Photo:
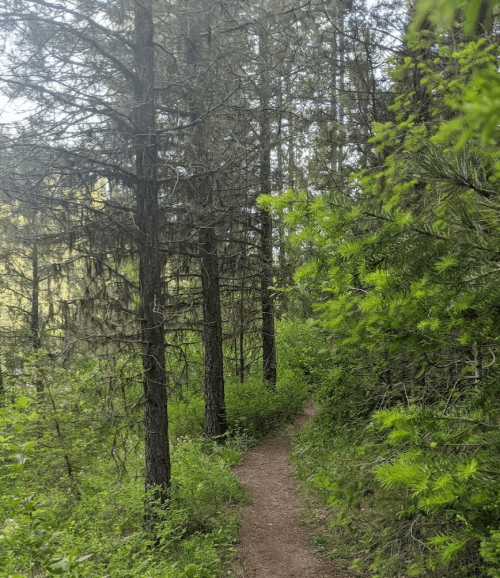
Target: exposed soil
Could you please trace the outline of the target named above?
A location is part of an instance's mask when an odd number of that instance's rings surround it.
[[[322,560],[314,550],[310,530],[304,522],[299,519],[297,486],[293,476],[289,455],[291,450],[290,434],[298,432],[303,425],[315,412],[311,403],[305,406],[305,415],[295,421],[294,425],[280,431],[255,448],[247,452],[244,463],[234,468],[241,482],[247,487],[253,503],[243,508],[240,541],[238,578],[340,578],[347,575],[332,567],[330,561]]]

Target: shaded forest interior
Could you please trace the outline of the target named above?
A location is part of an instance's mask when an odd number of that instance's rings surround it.
[[[499,4],[492,0],[421,2],[338,0],[193,1],[133,0],[0,0],[0,85],[3,112],[0,121],[0,578],[65,574],[76,577],[212,578],[232,571],[237,539],[237,506],[246,496],[230,469],[249,446],[298,413],[313,392],[321,410],[295,441],[293,460],[311,525],[317,529],[317,550],[360,577],[500,577],[500,453],[498,340],[500,336],[500,156]]]

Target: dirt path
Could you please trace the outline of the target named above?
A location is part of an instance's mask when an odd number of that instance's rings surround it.
[[[302,425],[315,413],[311,404],[305,406],[305,414],[296,421],[293,427],[279,432],[262,444],[247,453],[243,464],[234,468],[241,482],[247,486],[253,502],[243,508],[242,525],[240,532],[240,567],[237,573],[237,578],[332,578],[336,575],[328,563],[319,559],[314,550],[309,529],[297,516],[298,495],[289,456],[291,450],[290,433],[299,431]]]

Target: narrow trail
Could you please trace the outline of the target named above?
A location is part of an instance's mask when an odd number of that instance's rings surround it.
[[[238,578],[333,578],[345,575],[336,573],[328,562],[320,559],[314,551],[310,531],[306,524],[300,520],[297,509],[298,503],[298,494],[289,456],[291,450],[290,433],[298,432],[314,413],[314,407],[308,403],[305,407],[305,415],[296,420],[293,426],[280,431],[258,446],[248,452],[242,465],[237,466],[235,470],[240,480],[250,492],[252,503],[243,508],[240,541]]]

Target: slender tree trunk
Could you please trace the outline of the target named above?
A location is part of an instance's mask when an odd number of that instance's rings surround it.
[[[237,333],[236,326],[233,331],[233,349],[234,355],[233,359],[234,365],[234,374],[237,379],[239,376],[238,352],[237,336]]]
[[[274,306],[272,294],[270,288],[273,283],[272,268],[273,259],[272,252],[273,248],[272,241],[272,219],[270,215],[264,211],[260,211],[261,223],[261,294],[262,316],[263,371],[264,378],[272,388],[276,387],[277,374],[276,365],[276,352],[275,339],[274,316]]]
[[[5,389],[3,373],[2,365],[0,363],[0,408],[5,407]]]
[[[35,242],[32,249],[32,301],[30,325],[32,340],[32,346],[34,351],[38,351],[41,346],[39,327],[39,269],[38,246],[36,242]]]
[[[344,109],[346,73],[345,68],[345,50],[346,38],[344,32],[344,23],[346,14],[345,7],[343,2],[339,2],[337,6],[337,12],[338,16],[337,25],[340,31],[339,38],[339,44],[338,48],[339,56],[338,62],[339,78],[338,93],[337,103],[338,109],[338,128],[336,137],[338,141],[337,148],[337,172],[342,173],[344,156],[345,130],[345,111]]]
[[[342,2],[339,2],[334,9],[334,18],[337,31],[334,35],[332,41],[331,49],[334,61],[334,69],[331,88],[332,124],[331,132],[329,136],[330,142],[330,165],[333,173],[340,173],[342,169],[344,133],[344,117],[343,104],[345,77],[345,49],[344,22],[345,10]]]
[[[261,291],[262,325],[263,369],[263,377],[272,388],[276,388],[276,355],[274,321],[274,304],[270,288],[273,284],[273,277],[272,273],[273,265],[272,216],[264,210],[260,210],[259,214],[261,227],[260,231],[261,235],[260,249],[261,257]],[[268,110],[270,90],[266,72],[267,50],[264,33],[259,36],[259,49],[263,71],[261,76],[260,99],[261,112],[260,117],[260,194],[271,194],[271,134],[270,119]]]
[[[240,309],[239,316],[240,323],[239,324],[239,353],[240,375],[240,383],[244,384],[245,376],[245,368],[244,345],[244,336],[245,332],[244,317],[244,279],[242,275],[241,282]]]
[[[140,300],[144,402],[145,454],[145,488],[151,499],[162,506],[166,505],[169,499],[171,470],[170,465],[165,358],[165,334],[163,316],[163,297],[158,232],[158,202],[157,167],[158,159],[155,128],[154,74],[153,0],[144,0],[135,4],[135,68],[138,79],[135,85],[135,97],[136,101],[133,118],[135,130],[134,140],[137,184],[136,191],[139,267]],[[147,525],[154,519],[151,510],[147,505],[145,516]]]
[[[227,430],[223,368],[222,325],[219,280],[219,268],[217,248],[217,240],[213,223],[201,227],[199,233],[199,240],[201,259],[201,272],[203,303],[203,317],[204,331],[203,335],[204,347],[205,416],[205,435],[210,438],[216,438],[224,435]]]
[[[217,248],[217,238],[213,210],[212,179],[205,176],[200,181],[193,195],[205,211],[200,221],[200,228],[198,233],[202,287],[204,335],[203,333],[204,352],[205,435],[209,438],[220,438],[227,432],[227,422],[225,402],[225,389],[223,367],[222,323],[219,278],[219,264]],[[201,28],[198,24],[191,27],[189,36],[186,43],[186,61],[192,67],[194,77],[198,73],[201,47],[202,49]],[[198,162],[202,159],[207,167],[209,163],[209,156],[206,145],[203,122],[194,130]],[[194,89],[190,104],[190,116],[192,121],[199,118],[201,106]]]
[[[39,291],[40,287],[38,246],[35,240],[32,249],[32,294],[31,313],[30,326],[33,350],[36,352],[40,350],[41,346],[39,314]],[[40,397],[44,392],[44,382],[38,379],[35,383],[37,393]]]
[[[287,114],[287,142],[288,164],[287,188],[294,188],[296,185],[295,175],[296,177],[295,154],[295,139],[294,120],[294,116],[291,112]],[[293,90],[291,86],[291,81],[288,77],[285,82],[286,99],[287,103],[292,101],[293,95]]]
[[[65,443],[64,438],[59,422],[57,418],[57,411],[55,402],[49,389],[49,395],[54,417],[53,418],[55,427],[57,434],[58,439],[63,450],[63,455],[66,468],[68,476],[73,486],[77,500],[81,500],[81,493],[77,483],[77,480],[74,474],[74,470],[68,453],[67,452],[67,447]]]
[[[243,384],[245,380],[245,368],[244,345],[244,333],[243,328],[240,329],[239,342],[239,350],[240,354],[239,358],[240,368],[240,383]]]

